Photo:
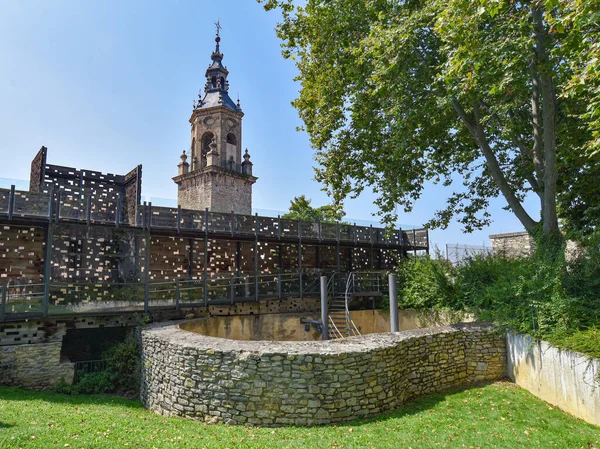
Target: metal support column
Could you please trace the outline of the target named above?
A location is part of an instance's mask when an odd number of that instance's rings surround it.
[[[203,271],[203,301],[204,307],[208,307],[208,281],[207,277],[208,269],[208,241],[209,219],[209,211],[206,207],[204,217],[204,248]]]
[[[180,281],[178,280],[176,281],[175,290],[175,307],[176,311],[179,311],[180,295]]]
[[[122,212],[122,197],[120,193],[117,193],[117,203],[115,207],[115,226],[118,228],[120,226],[122,219],[121,220]]]
[[[417,256],[416,243],[416,231],[414,228],[412,233],[413,235],[413,254],[415,258]]]
[[[148,229],[145,236],[145,246],[144,269],[145,274],[144,285],[144,313],[149,313],[149,294],[150,272],[150,249],[151,243],[150,241],[151,237]]]
[[[320,279],[321,308],[321,313],[322,335],[322,340],[329,340],[328,331],[328,309],[327,286],[327,276],[321,276]]]
[[[91,220],[91,193],[88,191],[86,194],[86,222],[87,226],[90,226]]]
[[[375,269],[374,268],[374,248],[373,243],[374,245],[373,238],[373,227],[374,226],[370,225],[370,258],[369,256],[370,263],[369,265],[371,270]]]
[[[7,297],[7,293],[8,287],[9,286],[6,285],[2,286],[2,293],[0,305],[0,322],[4,322],[5,318],[5,312]]]
[[[390,312],[390,328],[391,332],[399,332],[398,315],[398,307],[397,284],[397,274],[389,274],[389,290]]]
[[[15,202],[15,185],[11,185],[10,190],[8,201],[8,220],[12,220],[13,218]]]
[[[53,244],[53,233],[54,223],[50,220],[47,227],[43,268],[44,292],[42,303],[42,310],[43,316],[48,316],[50,289],[51,267]]]
[[[338,221],[336,224],[336,271],[339,272],[340,270],[340,224]]]
[[[255,229],[254,252],[254,265],[255,283],[254,281],[255,287],[255,301],[259,301],[259,283],[258,279],[259,275],[258,264],[258,231],[259,223],[258,212],[255,215]]]
[[[300,298],[303,298],[303,288],[302,259],[302,222],[298,219],[298,237],[299,241],[298,246],[298,263],[299,285],[299,294]]]

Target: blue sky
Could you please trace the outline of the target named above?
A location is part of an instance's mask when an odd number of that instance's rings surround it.
[[[214,23],[219,17],[223,27],[221,47],[230,75],[230,95],[235,99],[239,93],[244,113],[243,142],[250,152],[258,180],[254,187],[253,206],[259,210],[286,210],[293,196],[305,194],[318,206],[329,201],[313,178],[313,159],[307,135],[295,130],[301,124],[290,102],[297,96],[298,84],[293,81],[296,71],[293,63],[282,58],[274,28],[279,17],[277,12],[266,13],[254,0],[186,1],[100,1],[21,0],[0,2],[0,178],[28,179],[30,161],[43,144],[49,148],[49,163],[123,174],[138,164],[143,164],[143,195],[152,198],[176,199],[176,187],[171,179],[176,173],[181,151],[189,147],[189,117],[214,46]],[[505,200],[492,201],[493,226],[471,234],[463,234],[458,223],[448,229],[431,231],[431,241],[442,247],[447,243],[488,244],[488,234],[518,231],[523,228],[510,212],[502,210]],[[438,209],[449,191],[441,186],[427,186],[422,199],[410,214],[400,213],[399,223],[421,225]],[[368,193],[346,203],[347,218],[374,220],[373,195]],[[535,212],[535,201],[527,201],[529,212]]]

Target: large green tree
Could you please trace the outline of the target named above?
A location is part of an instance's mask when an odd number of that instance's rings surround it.
[[[277,31],[283,42],[284,56],[296,60],[301,86],[299,98],[294,101],[317,154],[317,179],[324,182],[338,202],[371,186],[378,195],[377,203],[385,220],[393,221],[398,204],[409,212],[428,181],[455,186],[445,207],[435,213],[428,225],[445,227],[454,216],[470,231],[490,223],[489,199],[502,195],[523,226],[531,233],[541,225],[547,238],[560,236],[558,224],[560,193],[570,191],[570,179],[558,179],[561,173],[572,177],[573,169],[567,164],[576,162],[581,187],[577,201],[586,201],[589,194],[590,166],[583,149],[593,140],[592,88],[576,88],[578,74],[584,73],[582,59],[592,60],[584,42],[592,25],[581,21],[582,11],[595,10],[580,0],[579,8],[558,1],[452,0],[263,0],[266,9],[280,8],[284,17]],[[523,207],[523,198],[532,191],[539,198],[541,222]],[[565,197],[563,210],[568,210],[573,198]]]

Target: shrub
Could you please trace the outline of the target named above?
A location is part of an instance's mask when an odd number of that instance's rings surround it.
[[[590,355],[598,353],[600,345],[600,233],[584,242],[583,249],[577,257],[567,261],[562,252],[553,247],[546,248],[542,247],[531,258],[508,258],[496,255],[475,255],[454,268],[445,260],[417,259],[408,261],[399,268],[400,289],[399,301],[403,307],[421,309],[425,308],[438,309],[450,308],[475,314],[478,319],[491,321],[547,340],[561,347],[583,352]]]
[[[454,284],[452,280],[454,273],[454,268],[451,263],[443,259],[433,259],[428,256],[424,258],[419,258],[409,259],[399,266],[399,281],[400,285],[398,302],[400,306],[406,308],[420,309],[443,308],[449,307],[454,301],[455,295],[455,291]]]
[[[54,388],[54,392],[65,394],[95,394],[113,392],[117,392],[128,395],[135,395],[139,392],[140,380],[140,368],[138,346],[136,340],[131,337],[122,342],[118,343],[106,350],[103,354],[103,358],[107,360],[107,366],[103,371],[89,373],[85,373],[78,378],[76,382],[72,385],[65,382],[64,377]]]
[[[130,337],[123,342],[116,344],[103,353],[103,358],[107,360],[107,370],[114,378],[114,389],[134,393],[139,391],[140,375],[139,351],[137,341],[132,337]]]

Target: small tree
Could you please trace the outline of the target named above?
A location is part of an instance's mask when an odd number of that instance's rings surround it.
[[[288,213],[284,214],[282,218],[298,220],[310,222],[319,222],[334,223],[341,220],[345,214],[343,207],[334,205],[327,205],[315,208],[311,206],[311,200],[302,195],[291,200]]]

